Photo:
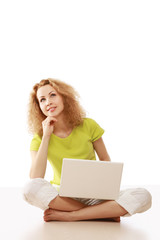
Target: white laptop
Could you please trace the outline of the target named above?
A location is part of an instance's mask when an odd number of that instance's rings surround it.
[[[120,188],[121,179],[123,167],[123,163],[118,162],[96,161],[92,160],[72,159],[64,158],[62,168],[61,181],[59,193],[60,196],[68,197],[83,198],[90,198],[110,200],[116,200],[119,194]]]

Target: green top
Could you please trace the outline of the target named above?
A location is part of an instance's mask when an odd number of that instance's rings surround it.
[[[92,160],[96,160],[95,152],[92,143],[97,140],[103,135],[104,131],[93,119],[88,118],[84,118],[84,120],[82,124],[74,128],[69,136],[65,138],[61,138],[53,134],[51,135],[49,144],[48,149],[48,154],[47,158],[51,165],[54,173],[54,177],[52,181],[50,181],[52,185],[53,184],[60,185],[61,175],[62,164],[63,158],[85,159]],[[30,149],[32,151],[38,151],[39,148],[41,143],[41,137],[37,134],[35,134],[31,142]]]

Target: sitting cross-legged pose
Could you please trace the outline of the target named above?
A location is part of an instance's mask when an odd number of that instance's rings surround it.
[[[94,120],[86,117],[85,113],[78,100],[78,94],[70,85],[55,79],[48,78],[40,81],[39,83],[35,84],[31,93],[30,98],[28,114],[28,121],[30,130],[34,135],[30,147],[32,162],[30,172],[30,179],[24,187],[23,194],[25,200],[29,203],[44,210],[44,222],[56,220],[61,221],[71,221],[95,219],[108,219],[119,222],[121,216],[130,216],[136,213],[144,212],[150,208],[152,199],[151,195],[145,188],[133,188],[120,191],[118,199],[114,200],[89,199],[79,198],[59,197],[58,186],[60,185],[62,162],[63,158],[70,158],[96,160],[96,152],[100,161],[111,161],[102,138],[104,131]],[[47,158],[52,167],[54,175],[53,180],[49,182],[44,179],[47,165]]]

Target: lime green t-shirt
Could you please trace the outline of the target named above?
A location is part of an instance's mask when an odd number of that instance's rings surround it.
[[[61,175],[61,171],[63,158],[85,159],[92,160],[96,160],[96,157],[94,149],[92,143],[97,140],[103,135],[104,131],[93,119],[88,118],[84,118],[84,120],[82,124],[74,128],[69,136],[65,138],[61,138],[53,134],[51,135],[49,144],[48,149],[48,154],[47,158],[51,165],[54,173],[54,177],[52,181],[50,181],[52,185],[53,184],[60,185]],[[31,142],[30,149],[32,151],[38,151],[39,148],[41,143],[41,137],[37,134],[35,134]]]

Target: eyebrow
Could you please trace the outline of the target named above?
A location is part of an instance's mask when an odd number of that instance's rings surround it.
[[[52,93],[54,93],[56,92],[53,91],[49,92],[48,96],[49,95]],[[39,99],[44,97],[46,96],[40,96]]]

